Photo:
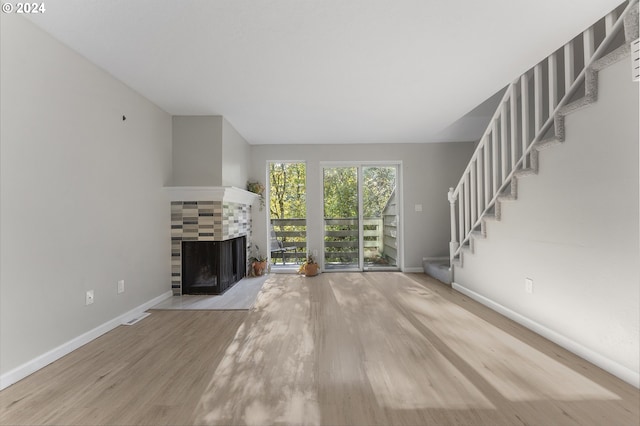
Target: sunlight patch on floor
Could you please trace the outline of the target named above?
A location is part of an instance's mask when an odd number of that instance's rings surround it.
[[[580,374],[507,333],[493,326],[477,316],[414,283],[401,287],[397,294],[399,302],[410,311],[427,327],[471,366],[504,397],[512,401],[553,400],[577,401],[587,399],[602,400],[619,399],[618,396]]]
[[[314,376],[314,343],[311,333],[309,313],[310,308],[308,289],[303,287],[295,288],[285,279],[267,279],[252,311],[237,332],[233,342],[228,348],[197,408],[197,424],[229,424],[241,419],[245,424],[258,425],[280,423],[314,425],[320,424],[320,413]]]
[[[353,398],[353,402],[373,398],[379,408],[408,412],[418,410],[472,410],[495,411],[502,402],[559,401],[600,401],[620,399],[615,394],[566,366],[402,274],[366,275],[359,273],[325,274],[322,280],[311,280],[296,276],[280,276],[267,278],[254,306],[227,349],[197,407],[196,420],[198,424],[322,424],[320,405],[329,404],[346,409],[350,402],[333,398],[333,394]],[[366,418],[366,411],[353,411]]]
[[[330,280],[331,287],[346,319],[347,326],[353,329],[353,335],[362,341],[362,346],[367,349],[363,355],[366,374],[377,401],[382,406],[394,409],[440,408],[445,409],[494,408],[490,401],[433,346],[407,320],[400,316],[390,307],[387,298],[370,285],[363,282],[360,274],[341,274],[338,280]]]

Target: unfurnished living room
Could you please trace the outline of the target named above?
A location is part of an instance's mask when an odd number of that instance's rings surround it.
[[[640,145],[638,0],[488,0],[484,1],[392,0],[64,0],[2,3],[0,72],[0,425],[273,425],[640,425]]]

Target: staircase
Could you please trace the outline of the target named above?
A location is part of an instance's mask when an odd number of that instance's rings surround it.
[[[500,221],[502,203],[516,200],[518,179],[537,174],[540,151],[563,142],[565,134],[564,116],[597,101],[598,85],[598,71],[613,63],[629,56],[631,43],[638,38],[638,0],[631,0],[624,3],[512,82],[507,88],[506,92],[479,143],[457,186],[449,190],[448,198],[450,204],[451,224],[450,260],[452,266],[462,267],[465,254],[474,252],[474,240],[486,237],[487,221]]]

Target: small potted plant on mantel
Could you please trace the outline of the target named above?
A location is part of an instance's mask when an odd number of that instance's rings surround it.
[[[257,245],[253,244],[250,251],[249,264],[249,268],[248,275],[252,277],[263,276],[267,268],[267,259],[261,254]]]
[[[247,181],[247,189],[248,191],[256,194],[259,195],[260,207],[260,211],[262,211],[264,207],[265,203],[264,192],[266,188],[263,184],[258,181],[253,181],[249,180],[251,181]]]
[[[313,255],[309,254],[305,262],[301,266],[298,273],[307,276],[317,276],[318,272],[319,265],[315,261]]]

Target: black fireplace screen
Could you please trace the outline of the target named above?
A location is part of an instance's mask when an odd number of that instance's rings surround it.
[[[246,236],[224,241],[182,241],[182,294],[221,294],[245,276],[246,260]]]

